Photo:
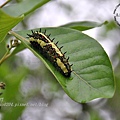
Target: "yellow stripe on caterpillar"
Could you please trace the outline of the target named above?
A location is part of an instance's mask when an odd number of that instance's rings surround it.
[[[38,34],[43,36],[47,41],[48,39],[48,43],[52,42],[46,37],[47,36],[42,33],[38,32]],[[36,31],[35,33],[37,34]]]
[[[46,44],[44,41],[43,41],[39,39],[38,38],[37,43],[39,43],[42,48],[47,45]]]
[[[64,62],[63,64],[62,62],[59,58],[55,58],[58,60],[56,61],[58,65],[62,70],[64,73],[67,73],[68,71],[65,65],[64,66]]]
[[[37,41],[32,37],[30,37],[29,40],[32,41]]]
[[[59,49],[58,49],[54,43],[50,42],[51,43],[47,43],[53,47],[51,48],[54,48],[56,52],[57,53],[61,56],[63,56],[63,55]]]

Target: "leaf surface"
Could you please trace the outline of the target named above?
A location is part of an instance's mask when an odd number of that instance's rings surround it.
[[[50,34],[51,32],[51,38],[55,38],[54,42],[60,41],[58,45],[59,47],[63,46],[62,51],[63,53],[67,51],[66,56],[67,58],[69,55],[70,59],[69,60],[70,64],[73,64],[72,69],[73,70],[71,75],[69,79],[65,77],[58,71],[56,69],[50,62],[37,52],[33,49],[30,47],[29,43],[24,40],[29,40],[24,38],[28,35],[26,33],[31,34],[31,31],[27,30],[25,31],[21,31],[17,32],[18,34],[11,32],[11,34],[15,36],[22,41],[23,44],[34,53],[37,57],[41,59],[47,67],[52,73],[61,85],[66,93],[74,100],[78,102],[83,102],[81,103],[87,102],[96,98],[109,98],[113,96],[115,90],[114,83],[114,77],[112,67],[109,59],[103,48],[101,46],[96,40],[78,31],[59,27],[60,28],[44,28],[42,29],[43,33],[46,29],[47,33],[45,34]],[[38,30],[40,29],[35,29]]]
[[[15,26],[22,20],[23,20],[24,16],[16,17],[12,17],[8,15],[0,9],[0,42],[4,39],[8,32],[10,30]]]
[[[77,22],[73,22],[60,26],[62,27],[66,27],[74,29],[81,31],[83,31],[91,29],[97,27],[99,27],[108,23],[107,21],[106,21],[102,23],[95,22],[91,21],[79,21]]]

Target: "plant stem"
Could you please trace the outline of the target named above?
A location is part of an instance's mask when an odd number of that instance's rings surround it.
[[[13,54],[9,52],[11,51],[10,50],[13,48],[18,46],[19,44],[18,40],[16,39],[17,40],[12,40],[10,41],[10,45],[7,45],[7,51],[0,61],[0,65],[9,57]],[[16,33],[12,31],[9,31],[9,35],[10,34],[14,36],[19,39],[23,39],[25,42],[29,43],[25,38]]]
[[[9,54],[10,50],[10,48],[5,54],[0,61],[0,65],[12,54]]]
[[[10,54],[11,49],[18,46],[19,44],[17,40],[14,40],[14,44],[12,39],[11,41],[10,39],[10,45],[5,46],[7,47],[7,51],[4,55],[0,61],[0,65],[9,57],[11,56],[11,52]]]
[[[11,1],[12,0],[8,0],[0,6],[0,8],[4,7],[5,5]]]
[[[28,40],[27,40],[23,37],[13,31],[9,31],[9,35],[10,34],[14,36],[18,39],[20,39],[18,40],[22,39],[26,42],[29,43]]]

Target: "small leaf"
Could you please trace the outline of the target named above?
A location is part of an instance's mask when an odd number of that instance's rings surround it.
[[[17,18],[13,17],[12,17],[8,15],[1,10],[0,11],[0,43],[2,41],[8,32],[10,30],[15,26],[22,20],[23,20],[24,16],[16,17]]]
[[[46,28],[48,34],[52,33],[51,34],[51,38],[55,38],[54,42],[60,41],[59,42],[58,46],[64,46],[62,49],[63,54],[67,50],[66,57],[70,56],[69,63],[74,65],[72,67],[73,71],[70,78],[65,77],[58,71],[56,69],[50,62],[41,55],[31,48],[29,44],[25,42],[25,38],[27,33],[30,35],[31,31],[21,31],[17,32],[18,34],[11,32],[11,34],[15,36],[22,41],[23,44],[33,52],[36,56],[42,60],[47,67],[52,73],[56,78],[63,88],[66,93],[74,100],[78,102],[87,102],[96,98],[109,98],[113,96],[115,88],[114,85],[114,79],[112,67],[109,59],[107,55],[104,50],[98,42],[92,38],[78,31],[70,29],[67,29],[59,27],[60,28]],[[41,30],[44,32],[45,28]]]
[[[24,14],[24,16],[25,16],[31,13],[36,10],[36,9],[40,7],[50,1],[48,0],[25,0],[21,2],[13,5],[8,6],[3,8],[4,11],[10,15],[18,16],[22,14]]]
[[[108,23],[106,20],[104,23],[100,23],[89,21],[82,21],[80,22],[74,22],[63,25],[61,26],[63,27],[67,27],[81,31],[88,30],[93,28],[102,26],[103,25]]]

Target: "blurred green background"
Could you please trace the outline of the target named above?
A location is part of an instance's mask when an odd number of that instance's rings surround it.
[[[40,8],[33,12],[14,28],[14,30],[33,29],[35,28],[59,26],[65,24],[69,22],[82,21],[94,21],[102,23],[107,20],[109,23],[100,27],[85,31],[83,32],[85,33],[98,40],[98,41],[103,47],[107,53],[111,61],[114,70],[116,85],[116,91],[114,97],[110,99],[97,99],[88,103],[84,104],[80,104],[75,102],[68,97],[63,90],[54,77],[39,59],[37,58],[27,49],[11,57],[4,62],[0,67],[0,81],[6,83],[6,89],[2,91],[4,93],[0,97],[0,99],[3,98],[3,102],[8,104],[2,104],[5,106],[1,106],[0,113],[0,119],[3,120],[57,120],[116,120],[120,120],[120,102],[119,104],[120,98],[120,67],[119,69],[120,63],[120,52],[119,54],[120,48],[119,44],[120,42],[120,26],[118,26],[114,20],[113,12],[115,8],[120,2],[119,0],[59,0],[52,0]],[[4,40],[0,45],[0,59],[6,51],[6,45],[12,37],[8,36]],[[8,5],[14,4],[19,2],[23,2],[23,0],[12,0]],[[0,4],[4,3],[4,0],[0,0]],[[15,15],[12,12],[11,15]],[[25,9],[24,7],[20,9]]]

